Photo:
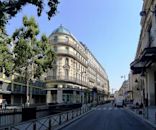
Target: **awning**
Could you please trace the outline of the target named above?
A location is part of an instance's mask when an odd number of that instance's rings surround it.
[[[141,55],[141,59],[139,60],[144,61],[156,61],[156,47],[147,47],[149,48],[145,48],[142,53]]]
[[[132,69],[133,74],[139,74],[143,71],[142,70],[146,68],[146,63],[141,61],[138,59],[134,60],[130,65],[131,71]]]
[[[131,69],[134,75],[135,74],[139,74],[147,68],[150,67],[151,64],[156,61],[156,47],[149,47],[147,48],[146,48],[143,50],[139,59],[135,59],[130,65]]]

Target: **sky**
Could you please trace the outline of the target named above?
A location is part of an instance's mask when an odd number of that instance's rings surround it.
[[[22,27],[22,17],[25,15],[30,16],[34,16],[40,28],[40,32],[46,34],[48,37],[53,31],[55,29],[62,24],[66,28],[70,30],[70,31],[78,40],[83,42],[93,54],[105,69],[109,79],[110,85],[110,91],[114,90],[118,90],[121,86],[124,79],[120,77],[125,75],[126,79],[128,78],[128,74],[130,71],[130,64],[134,59],[139,38],[140,32],[140,18],[139,13],[142,8],[142,0],[96,0],[96,2],[91,0],[60,0],[60,3],[58,7],[58,12],[56,16],[55,16],[49,21],[46,14],[46,10],[43,12],[41,17],[37,17],[37,12],[35,7],[31,5],[26,5],[15,17],[11,19],[7,25],[7,32],[10,36],[14,32],[16,28]]]

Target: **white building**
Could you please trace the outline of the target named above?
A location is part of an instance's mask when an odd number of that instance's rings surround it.
[[[54,30],[53,33],[50,35],[49,40],[50,38],[50,43],[54,46],[54,50],[56,53],[57,57],[53,65],[53,69],[49,70],[47,76],[48,74],[46,81],[47,99],[47,103],[86,103],[94,101],[101,102],[103,102],[108,97],[109,89],[109,82],[108,77],[104,69],[94,56],[89,50],[83,43],[78,41],[70,32],[70,31],[62,26],[61,26]]]

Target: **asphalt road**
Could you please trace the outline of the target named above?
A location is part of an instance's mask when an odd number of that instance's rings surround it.
[[[69,125],[61,129],[62,130],[156,130],[148,124],[141,120],[139,118],[132,114],[128,112],[123,108],[119,108],[113,107],[109,104],[105,104],[107,105],[100,106],[96,108],[95,109],[93,112],[91,112],[85,116]]]

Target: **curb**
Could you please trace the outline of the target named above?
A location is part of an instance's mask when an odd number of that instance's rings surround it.
[[[69,125],[75,121],[76,121],[83,117],[89,113],[93,111],[94,111],[93,107],[92,109],[85,113],[67,122],[53,129],[56,130],[60,130],[65,127]]]
[[[156,129],[156,124],[151,123],[150,121],[142,117],[141,117],[137,114],[136,113],[129,109],[124,109],[128,112],[131,113],[135,116],[137,117],[144,122],[148,123],[150,125],[154,128]]]

